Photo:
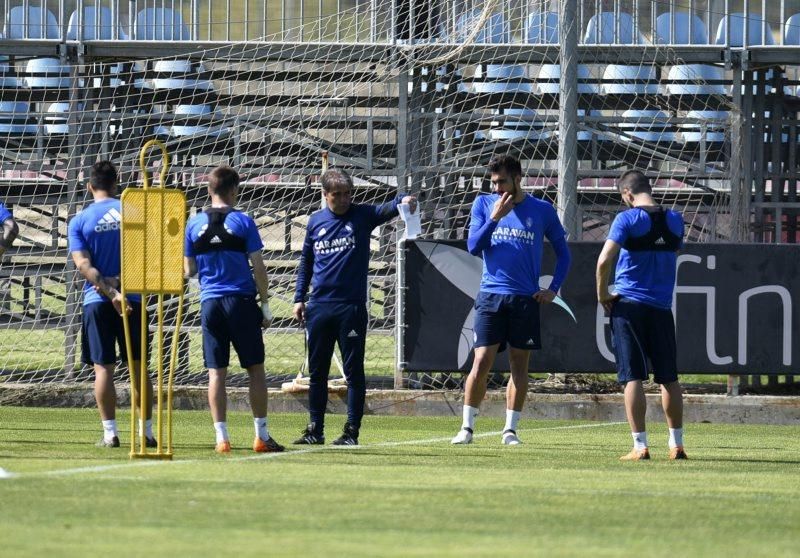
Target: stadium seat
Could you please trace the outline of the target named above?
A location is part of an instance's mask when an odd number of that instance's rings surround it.
[[[55,14],[41,6],[28,5],[26,10],[26,6],[16,6],[7,11],[3,36],[9,39],[61,39],[59,26]]]
[[[229,128],[219,127],[213,127],[203,124],[181,124],[173,123],[171,126],[161,125],[156,128],[156,135],[163,137],[184,137],[200,135],[208,137],[217,137],[229,132]],[[175,107],[174,115],[178,116],[204,116],[211,115],[213,111],[210,105],[205,104],[203,105],[179,105]]]
[[[113,32],[115,24],[112,20],[112,13],[109,7],[84,6],[83,11],[82,24],[79,28],[79,12],[76,10],[71,13],[69,19],[66,37],[67,40],[78,40],[82,27],[82,36],[83,40],[111,40],[115,38]],[[128,36],[122,27],[118,26],[117,37],[121,40],[127,40]]]
[[[190,40],[191,36],[188,28],[184,22],[181,13],[168,8],[144,8],[137,13],[134,25],[134,40],[169,41]]]
[[[193,91],[208,91],[213,89],[212,84],[207,80],[198,79],[199,74],[206,71],[201,63],[194,66],[190,60],[161,60],[154,62],[153,67],[154,72],[163,73],[169,73],[173,76],[166,78],[161,77],[153,79],[153,89],[177,89]]]
[[[656,18],[655,39],[656,44],[689,44],[706,45],[709,41],[706,25],[701,18],[688,12],[667,12],[660,15]]]
[[[667,93],[674,95],[727,95],[727,89],[721,82],[725,78],[722,68],[716,66],[697,64],[691,65],[677,65],[670,68],[666,82]],[[707,83],[709,82],[718,82],[720,83]]]
[[[800,13],[793,15],[787,19],[785,26],[784,43],[788,45],[796,46],[800,45]]]
[[[745,46],[744,28],[746,19],[748,27],[747,45],[775,45],[773,31],[769,23],[765,23],[759,14],[753,13],[746,15],[743,13],[732,13],[729,18],[723,17],[720,22],[717,31],[715,42],[718,45],[727,45],[731,47],[741,47]],[[730,34],[728,31],[728,19],[730,19]]]
[[[687,118],[698,119],[703,121],[705,125],[705,131],[702,124],[687,123],[681,125],[681,137],[684,142],[693,143],[700,143],[705,134],[705,141],[719,143],[724,142],[725,137],[724,130],[724,125],[715,123],[709,123],[709,121],[722,119],[726,121],[730,113],[722,111],[689,111],[686,116]]]
[[[634,19],[630,14],[623,12],[616,14],[612,12],[603,12],[592,17],[589,22],[583,40],[583,44],[618,44],[622,45],[643,44],[647,42],[643,35],[635,30]],[[602,84],[601,91],[607,94],[650,94],[657,93],[656,71],[654,66],[638,66],[609,64],[604,71],[603,80],[612,82]]]
[[[554,12],[535,12],[529,15],[527,22],[526,41],[529,44],[558,44],[559,40],[559,23],[558,14]]]
[[[633,18],[630,13],[621,12],[617,14],[613,12],[602,12],[593,16],[589,22],[582,42],[585,44],[619,44],[623,45],[640,44],[645,44],[647,41],[641,33],[635,30],[635,23]]]
[[[670,131],[669,117],[665,112],[657,110],[628,110],[623,113],[621,117],[631,120],[635,120],[635,122],[626,122],[619,124],[619,128],[628,136],[649,142],[672,142],[676,139],[674,132]]]
[[[26,73],[25,82],[28,87],[33,88],[69,88],[70,84],[70,66],[66,64],[62,64],[60,60],[56,58],[40,58],[36,59],[30,59],[26,64]]]
[[[41,6],[26,6],[15,6],[8,11],[4,30],[4,36],[10,39],[52,39],[57,40],[61,38],[61,33],[55,14]],[[29,88],[69,88],[69,66],[63,65],[58,58],[29,59],[26,65],[26,76],[23,81]],[[33,74],[47,74],[42,76]]]
[[[630,94],[651,94],[653,95],[658,93],[658,85],[656,73],[656,68],[653,66],[632,66],[611,64],[606,67],[603,76],[602,92],[606,94],[615,94],[619,95]]]
[[[0,87],[9,88],[14,88],[20,86],[20,81],[16,76],[13,66],[11,65],[7,56],[0,55]],[[2,38],[1,34],[0,38]]]
[[[37,125],[29,123],[29,103],[16,101],[0,101],[0,134],[5,135],[35,135],[37,131]]]

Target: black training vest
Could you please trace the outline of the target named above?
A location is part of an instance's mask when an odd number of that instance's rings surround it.
[[[641,206],[637,208],[646,211],[650,217],[651,223],[651,229],[645,234],[638,237],[629,237],[622,247],[629,251],[669,251],[674,252],[679,250],[682,238],[682,236],[676,235],[668,228],[666,217],[666,213],[661,206]]]
[[[204,211],[208,216],[208,225],[206,229],[197,240],[193,242],[193,249],[195,254],[204,254],[215,251],[229,251],[246,253],[246,246],[245,239],[234,235],[227,231],[224,225],[225,219],[233,210],[230,208],[210,208]]]

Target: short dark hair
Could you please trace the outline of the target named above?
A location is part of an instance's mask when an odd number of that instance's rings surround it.
[[[652,190],[649,179],[645,175],[644,173],[638,170],[629,170],[622,174],[618,182],[618,188],[620,192],[626,189],[635,195],[643,193],[651,194]]]
[[[211,171],[208,180],[208,186],[211,192],[216,195],[226,195],[232,192],[240,183],[240,177],[237,171],[228,166],[219,166]]]
[[[513,156],[505,154],[493,156],[487,166],[488,170],[492,173],[497,173],[504,170],[510,175],[520,177],[522,176],[522,168],[520,162]]]
[[[118,179],[118,174],[116,168],[110,161],[105,160],[95,163],[92,167],[90,178],[90,182],[94,190],[111,191],[116,187]]]
[[[337,168],[328,168],[321,176],[320,181],[324,192],[327,193],[331,191],[334,186],[346,187],[352,190],[353,188],[353,181],[349,174],[344,170]]]

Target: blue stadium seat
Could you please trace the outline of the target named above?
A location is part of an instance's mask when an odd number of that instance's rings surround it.
[[[0,87],[12,88],[19,87],[20,81],[16,76],[13,66],[11,65],[7,56],[0,55]],[[0,38],[2,38],[2,34],[0,34]]]
[[[181,13],[168,8],[145,8],[137,13],[134,25],[134,40],[169,41],[191,40],[191,36],[188,28],[184,22]]]
[[[28,87],[33,88],[69,88],[70,84],[70,66],[66,64],[62,64],[60,60],[56,58],[40,58],[36,59],[30,59],[26,64],[26,73],[25,82]]]
[[[558,14],[554,12],[533,12],[527,19],[526,42],[530,44],[557,44],[559,41],[559,21]]]
[[[726,87],[721,83],[707,83],[713,81],[721,82],[724,78],[724,74],[722,68],[710,65],[693,64],[689,65],[677,65],[670,68],[666,83],[667,93],[674,95],[727,95]]]
[[[16,6],[10,9],[6,15],[5,24],[3,35],[10,39],[61,39],[58,22],[54,14],[42,6],[27,5],[29,6]]]
[[[655,39],[656,44],[689,44],[706,45],[709,41],[706,25],[701,18],[688,12],[669,12],[659,15],[656,20]],[[691,23],[691,35],[690,32],[690,21]]]
[[[619,129],[627,135],[640,140],[648,142],[675,142],[675,134],[670,130],[669,117],[665,112],[657,110],[628,110],[623,113],[622,117],[628,119],[635,120],[635,122],[626,122],[619,124]]]
[[[635,32],[635,23],[633,18],[630,13],[622,12],[616,14],[613,12],[602,12],[593,16],[589,22],[583,40],[583,44],[619,44],[623,45],[640,44],[644,44],[647,42],[643,35],[639,32]]]
[[[775,45],[775,42],[772,29],[769,23],[765,23],[759,14],[751,13],[748,16],[743,13],[732,13],[729,18],[723,17],[719,24],[715,40],[715,44],[720,45],[727,45],[731,47],[743,47],[745,43],[744,30],[746,19],[748,24],[747,45]],[[728,31],[728,19],[730,19],[730,34]],[[766,26],[766,33],[763,32]]]
[[[170,126],[166,125],[161,125],[157,127],[155,132],[157,136],[164,137],[187,137],[191,136],[218,137],[229,132],[231,129],[224,127],[213,127],[203,124],[182,124],[174,123]],[[175,107],[174,114],[177,116],[183,115],[188,117],[195,116],[207,116],[213,113],[212,106],[205,104],[201,105],[179,105]]]
[[[681,137],[684,142],[689,142],[700,143],[705,134],[705,141],[718,143],[725,142],[724,125],[708,122],[712,120],[727,119],[729,114],[728,112],[720,111],[689,111],[686,116],[688,118],[698,119],[703,121],[705,125],[705,131],[703,124],[688,123],[681,125]]]
[[[791,45],[796,46],[800,45],[800,13],[793,15],[787,19],[785,27],[784,43],[787,45]]]
[[[583,44],[617,44],[622,45],[645,44],[646,40],[640,32],[635,32],[634,18],[628,13],[601,12],[592,17],[589,22],[583,40]],[[611,64],[606,67],[603,76],[603,80],[613,80],[613,83],[604,83],[601,89],[604,94],[657,94],[656,71],[654,66],[636,66]]]
[[[109,7],[84,6],[83,11],[82,22],[79,22],[79,15],[78,9],[72,12],[69,19],[66,37],[67,40],[78,40],[82,27],[82,36],[83,40],[111,40],[115,38],[113,31],[116,23],[112,21],[112,13]],[[117,37],[121,40],[126,40],[129,38],[122,27],[117,25]]]
[[[37,125],[34,123],[29,123],[29,103],[16,101],[0,101],[0,132],[3,136],[14,135],[35,135],[37,131]]]

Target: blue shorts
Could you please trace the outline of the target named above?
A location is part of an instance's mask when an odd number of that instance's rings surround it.
[[[619,382],[623,384],[633,380],[648,380],[648,359],[651,364],[655,383],[667,384],[678,380],[676,343],[674,319],[671,310],[659,308],[622,297],[613,306],[611,314],[612,343],[615,356]]]
[[[499,344],[502,352],[507,344],[514,348],[532,350],[541,349],[539,307],[539,303],[529,295],[513,295],[479,292],[474,305],[475,313],[474,328],[474,347],[483,347]]]
[[[265,352],[261,326],[263,318],[260,307],[252,296],[224,296],[205,300],[201,304],[201,320],[203,339],[204,364],[206,368],[225,368],[229,366],[231,343],[237,354],[242,368],[264,363]]]
[[[127,361],[127,356],[123,320],[110,301],[103,301],[89,304],[83,307],[81,344],[82,348],[82,362],[87,365],[107,365],[116,364],[118,360]],[[128,317],[131,334],[133,360],[139,361],[141,354],[141,302],[128,302],[132,310]],[[117,351],[119,346],[119,358]]]

